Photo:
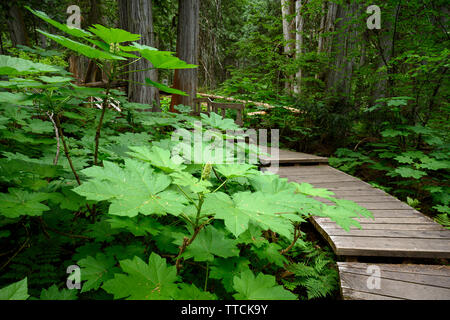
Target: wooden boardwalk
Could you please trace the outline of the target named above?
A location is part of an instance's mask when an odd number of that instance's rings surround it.
[[[387,264],[376,264],[337,262],[338,266],[340,279],[341,293],[344,299],[349,300],[450,300],[450,266],[425,265]],[[379,280],[373,278],[376,272],[379,272]]]
[[[368,209],[373,213],[375,219],[359,218],[362,229],[354,227],[348,232],[338,227],[331,219],[320,217],[312,217],[312,223],[331,246],[340,260],[354,260],[360,257],[390,258],[394,257],[413,258],[450,258],[450,231],[440,225],[405,203],[359,179],[326,165],[327,158],[289,151],[280,150],[278,160],[276,156],[268,157],[260,157],[260,162],[266,166],[263,170],[271,171],[298,183],[307,182],[316,187],[325,188],[335,193],[335,197],[351,200]],[[450,299],[450,267],[427,265],[402,265],[376,264],[381,270],[382,290],[368,290],[367,279],[371,274],[366,273],[367,266],[362,263],[338,263],[343,299]],[[323,199],[317,199],[327,203],[331,203]]]

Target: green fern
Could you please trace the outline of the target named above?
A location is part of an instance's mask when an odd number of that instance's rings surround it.
[[[305,260],[288,266],[287,270],[293,273],[296,279],[290,281],[286,280],[283,281],[285,287],[290,290],[298,289],[305,291],[307,300],[331,296],[338,288],[338,273],[336,269],[330,252],[317,249],[313,244],[305,242],[305,246],[301,250]]]

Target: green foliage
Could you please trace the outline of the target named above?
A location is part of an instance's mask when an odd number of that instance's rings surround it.
[[[217,164],[207,157],[193,164],[190,155],[173,156],[171,151],[179,147],[191,147],[190,142],[172,141],[171,134],[177,129],[192,137],[194,129],[213,130],[214,140],[222,142],[239,137],[226,135],[224,131],[240,128],[230,119],[225,119],[214,113],[193,117],[184,112],[173,114],[168,112],[155,114],[138,111],[149,106],[128,102],[121,91],[108,88],[83,88],[72,84],[70,74],[60,68],[19,58],[0,57],[0,72],[9,78],[0,83],[5,91],[0,92],[0,138],[2,142],[0,165],[0,236],[2,240],[0,248],[7,258],[2,266],[0,282],[3,286],[26,277],[22,282],[3,289],[6,297],[27,298],[28,294],[45,299],[294,299],[299,296],[292,285],[282,283],[276,275],[286,272],[288,265],[306,263],[296,252],[305,239],[293,244],[294,234],[311,215],[327,216],[345,229],[358,224],[355,218],[372,216],[368,211],[352,202],[334,198],[332,192],[306,184],[290,183],[276,175],[263,174],[253,163],[237,163],[238,153],[225,154],[231,163]],[[94,59],[109,75],[108,82],[115,81],[124,72],[117,60],[147,59],[157,68],[177,69],[196,67],[180,60],[171,53],[135,43],[122,45],[126,42],[138,40],[139,36],[122,30],[95,25],[87,31],[71,29],[49,18],[45,13],[29,10],[37,16],[77,40],[63,36],[40,32],[67,49]],[[67,278],[66,267],[75,264],[81,267],[82,290],[77,292],[63,288]],[[121,111],[93,108],[87,99],[93,96],[106,100],[115,99],[121,101]],[[440,170],[441,164],[424,160],[416,170]],[[305,284],[313,296],[325,295],[330,291],[321,291],[312,284]],[[202,141],[202,150],[205,155],[216,147],[213,141]],[[257,151],[240,147],[238,152],[247,156]],[[332,201],[333,205],[324,204],[313,197],[321,197]],[[317,275],[311,276],[318,282],[323,275],[322,269],[317,268]],[[147,82],[161,89],[173,92],[159,84]],[[304,274],[299,270],[296,274],[299,278]]]
[[[248,270],[242,272],[239,276],[235,276],[233,280],[235,290],[239,292],[232,296],[239,300],[295,300],[297,296],[280,286],[276,284],[275,277],[260,273],[255,277],[252,271]]]
[[[0,290],[0,300],[24,300],[28,299],[29,295],[28,296],[27,278],[24,278],[23,280],[16,282],[5,287],[1,289]]]

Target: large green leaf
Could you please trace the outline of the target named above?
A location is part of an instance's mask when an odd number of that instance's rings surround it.
[[[0,300],[25,300],[29,298],[28,292],[27,279],[26,276],[23,280],[16,282],[5,287],[1,289],[0,290]]]
[[[152,146],[151,148],[139,146],[130,146],[129,149],[133,151],[126,153],[136,158],[141,160],[150,162],[154,166],[164,171],[165,172],[170,173],[175,171],[179,171],[183,170],[186,166],[175,163],[172,159],[170,150],[163,149],[157,146]]]
[[[228,179],[238,177],[244,177],[252,175],[256,173],[259,173],[254,165],[248,164],[242,163],[244,164],[221,164],[215,165],[215,168],[223,175]]]
[[[180,194],[171,190],[166,190],[172,181],[167,175],[160,173],[155,173],[148,163],[143,162],[131,159],[125,159],[125,168],[121,168],[115,163],[104,161],[104,167],[92,167],[82,170],[83,174],[87,175],[90,179],[74,189],[75,192],[86,197],[88,199],[97,201],[108,200],[112,203],[109,209],[109,214],[123,216],[133,217],[140,213],[147,215],[155,214],[159,215],[163,215],[167,213],[177,215],[181,213],[186,202],[185,198]]]
[[[69,39],[65,37],[52,34],[46,32],[39,29],[35,29],[39,32],[58,43],[65,47],[92,59],[96,59],[119,60],[127,60],[120,56],[101,50],[97,49],[76,41]]]
[[[216,128],[222,130],[235,130],[239,128],[239,126],[235,124],[234,120],[227,118],[223,118],[219,115],[216,113],[212,112],[208,115],[201,113],[201,120],[203,125],[208,125],[214,128]]]
[[[167,93],[175,94],[184,96],[188,96],[188,94],[180,90],[173,88],[171,88],[163,84],[153,81],[148,78],[145,79],[146,83],[159,89]]]
[[[150,256],[148,264],[136,257],[132,260],[129,259],[120,261],[120,267],[125,274],[116,273],[113,279],[108,280],[103,284],[102,288],[109,293],[114,295],[115,299],[125,298],[133,300],[167,300],[175,297],[178,289],[175,283],[177,279],[176,270],[176,266],[168,266],[165,259],[152,252]]]
[[[192,192],[197,193],[208,193],[209,191],[208,187],[212,187],[212,185],[209,181],[205,180],[201,180],[186,172],[173,172],[169,175],[173,178],[173,183],[179,186],[189,188]]]
[[[114,28],[108,28],[98,24],[94,24],[93,27],[89,27],[89,31],[96,35],[108,44],[139,40],[142,37],[138,34],[133,34],[125,30]]]
[[[43,212],[49,210],[50,208],[40,202],[48,199],[50,195],[43,193],[30,193],[30,192],[15,188],[8,188],[9,193],[0,193],[0,214],[9,218],[15,218],[21,216],[21,215],[38,216],[42,215]]]
[[[219,231],[211,225],[210,225],[201,230],[200,232],[192,243],[187,248],[182,257],[189,258],[193,257],[195,261],[213,261],[215,256],[226,258],[240,255],[234,241],[226,238],[224,233]],[[175,244],[181,245],[183,243],[179,242]]]
[[[81,292],[86,292],[92,290],[97,290],[101,284],[108,280],[113,278],[114,273],[121,271],[116,266],[116,261],[112,256],[108,256],[102,253],[97,253],[96,257],[89,256],[85,258],[80,260],[77,264],[81,267],[81,280],[84,281]]]
[[[141,55],[143,57],[152,63],[153,67],[160,69],[177,69],[194,68],[198,67],[197,65],[189,64],[182,60],[174,56],[172,52],[155,50],[152,48],[147,46],[143,46],[133,41],[133,46],[128,46],[128,48],[120,47],[126,51],[138,51]]]
[[[41,11],[31,9],[28,5],[24,7],[26,8],[35,15],[42,19],[53,26],[62,31],[73,36],[78,37],[88,37],[92,36],[92,34],[84,30],[76,28],[71,28],[66,25],[67,24],[62,24],[52,19],[45,13]]]
[[[61,69],[57,67],[41,63],[34,62],[32,61],[5,55],[0,55],[0,75],[22,75],[34,73],[57,72]]]
[[[177,300],[217,300],[217,296],[216,295],[206,291],[203,291],[198,288],[193,284],[191,284],[183,283],[179,285],[179,289],[174,297]]]
[[[211,265],[210,272],[210,278],[220,280],[224,286],[225,290],[228,292],[234,292],[233,283],[233,278],[238,275],[245,270],[249,270],[249,266],[250,262],[247,258],[241,257],[233,257],[225,259],[219,258],[214,259],[214,261]]]
[[[296,300],[297,296],[276,283],[275,277],[270,275],[265,275],[261,272],[255,277],[252,271],[247,270],[242,272],[239,276],[234,276],[234,288],[238,293],[234,294],[233,297],[238,300]]]
[[[204,203],[202,209],[202,213],[214,214],[216,219],[220,219],[224,220],[226,228],[237,237],[242,233],[248,229],[249,220],[253,222],[265,230],[270,229],[290,239],[292,232],[292,223],[282,215],[278,215],[274,210],[275,206],[270,204],[270,199],[265,195],[261,193],[239,192],[233,195],[233,198],[222,192],[217,192],[210,194],[206,194]],[[283,198],[278,200],[283,203]]]

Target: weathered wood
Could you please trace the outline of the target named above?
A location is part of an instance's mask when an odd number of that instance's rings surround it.
[[[415,230],[419,231],[424,230],[431,230],[442,231],[443,227],[437,224],[423,223],[402,224],[370,223],[360,223],[362,230]],[[324,230],[328,227],[334,227],[338,228],[335,222],[329,221],[331,222],[321,222],[320,225]],[[360,230],[356,226],[352,226],[349,230]]]
[[[450,233],[445,231],[439,230],[431,231],[409,230],[356,230],[346,231],[340,228],[332,228],[326,227],[325,230],[330,236],[341,236],[364,237],[387,238],[406,238],[415,239],[413,238],[422,239],[450,239]]]
[[[430,222],[430,220],[424,216],[420,217],[416,216],[407,218],[403,217],[396,218],[396,217],[385,218],[383,217],[379,218],[375,216],[373,217],[375,218],[356,218],[359,222],[364,223],[371,224],[369,223],[386,224],[410,224],[425,223]],[[319,223],[333,221],[329,219],[331,218],[321,217],[314,217],[315,221]]]
[[[272,156],[261,155],[259,158],[262,165],[269,165],[272,163],[278,163],[282,164],[291,163],[293,164],[298,163],[308,164],[317,163],[328,163],[328,158],[303,153],[299,152],[295,152],[272,147],[267,149],[267,153]],[[281,176],[283,175],[279,172],[284,172],[284,168],[267,168],[267,171],[273,172],[279,170],[278,174]]]
[[[238,103],[230,103],[214,102],[210,100],[209,103],[212,112],[219,113],[219,109],[221,109],[221,114],[224,119],[225,117],[225,113],[227,108],[228,109],[236,110],[236,116],[235,123],[240,126],[244,125],[243,124],[243,114],[245,106],[244,104]]]
[[[382,268],[382,272],[388,272],[405,273],[425,275],[443,277],[450,278],[450,266],[440,265],[432,265],[410,264],[379,264],[380,268]],[[352,263],[338,262],[338,267],[356,269],[360,269],[366,271],[368,266],[373,264],[365,263]],[[450,281],[450,279],[441,279],[444,281]],[[444,287],[450,287],[448,282]]]
[[[368,256],[395,257],[428,258],[450,258],[450,239],[429,239],[405,238],[371,237],[334,236],[328,235],[335,247],[337,255]]]
[[[341,286],[341,293],[342,297],[346,300],[406,300],[404,299],[398,298],[380,295],[381,294],[376,294],[358,291],[347,288],[342,288]]]
[[[397,299],[420,300],[450,300],[450,267],[440,266],[438,270],[436,266],[420,265],[409,266],[405,265],[396,265],[376,264],[380,271],[379,286],[374,288],[368,285],[369,276],[373,276],[373,272],[368,271],[369,264],[359,263],[342,263],[338,262],[339,276],[342,289],[341,292],[344,299]]]

